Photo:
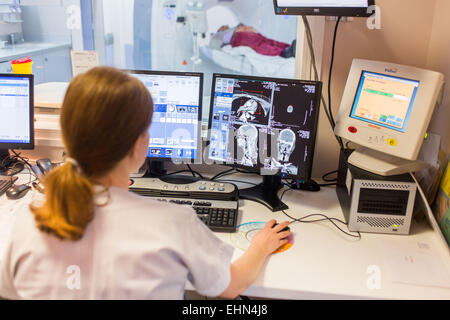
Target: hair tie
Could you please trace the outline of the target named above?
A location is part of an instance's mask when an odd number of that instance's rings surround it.
[[[82,172],[81,167],[78,162],[78,161],[72,158],[68,157],[67,157],[65,161],[65,163],[69,163],[76,168],[79,173],[81,173]]]

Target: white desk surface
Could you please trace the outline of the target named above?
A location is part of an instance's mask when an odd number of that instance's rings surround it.
[[[290,228],[295,238],[295,244],[288,250],[270,257],[256,281],[243,295],[265,298],[292,299],[450,299],[450,288],[396,283],[390,272],[389,260],[385,259],[385,251],[405,247],[424,255],[439,263],[448,277],[450,273],[450,254],[428,224],[413,224],[411,235],[407,236],[362,233],[362,240],[349,237],[338,230],[330,222],[318,222],[316,223],[292,223]],[[295,217],[301,217],[315,213],[320,213],[343,220],[343,215],[333,187],[326,187],[317,193],[301,191],[288,191],[283,199],[291,208],[286,212]],[[240,219],[238,224],[253,221],[268,221],[273,218],[279,221],[290,220],[282,213],[273,213],[260,204],[246,200],[240,202]],[[6,230],[9,219],[4,219],[12,214],[13,209],[31,200],[31,192],[24,199],[17,201],[7,200],[6,196],[0,197],[0,234]],[[379,288],[371,289],[368,283],[374,274],[371,266],[378,268],[380,279]],[[215,234],[225,242],[232,244],[230,234],[217,233]],[[236,247],[233,259],[237,258],[244,252]],[[26,182],[29,178],[21,177],[22,182]],[[405,251],[399,250],[399,257]],[[341,227],[347,231],[346,226]],[[238,176],[242,180],[244,176]],[[393,270],[399,272],[403,270]]]

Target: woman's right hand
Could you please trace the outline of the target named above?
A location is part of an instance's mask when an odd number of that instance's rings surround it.
[[[244,291],[253,283],[260,272],[266,258],[280,247],[289,241],[285,239],[292,233],[288,231],[279,232],[289,225],[288,221],[279,224],[275,226],[276,222],[275,220],[271,220],[266,224],[264,228],[257,233],[253,239],[249,249],[240,257],[232,263],[230,270],[231,276],[231,280],[227,289],[223,292],[221,296],[229,299],[233,299]]]
[[[266,224],[264,228],[257,233],[253,239],[251,245],[253,247],[259,251],[266,256],[270,255],[279,248],[288,242],[286,238],[291,235],[291,231],[287,231],[279,232],[289,225],[289,221],[282,222],[274,227],[275,224],[277,223],[276,220],[271,220]]]

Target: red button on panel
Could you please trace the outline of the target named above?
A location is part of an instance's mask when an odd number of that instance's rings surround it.
[[[357,131],[358,131],[356,127],[351,126],[351,127],[348,128],[348,129],[350,133],[357,133]]]

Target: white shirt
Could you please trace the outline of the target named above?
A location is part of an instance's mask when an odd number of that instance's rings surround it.
[[[220,240],[199,220],[191,208],[158,202],[132,194],[119,188],[110,188],[110,200],[105,207],[97,207],[93,221],[89,224],[82,239],[76,242],[62,241],[37,229],[33,216],[28,207],[18,212],[9,244],[4,257],[0,261],[0,296],[9,299],[183,299],[187,279],[191,282],[198,293],[208,296],[217,296],[224,292],[230,281],[230,267],[233,248]]]

